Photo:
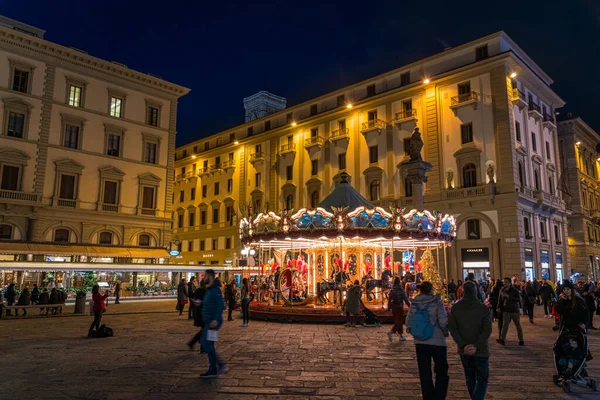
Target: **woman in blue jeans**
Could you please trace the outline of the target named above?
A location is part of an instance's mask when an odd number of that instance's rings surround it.
[[[250,293],[248,279],[244,277],[242,281],[241,296],[241,303],[243,322],[240,327],[248,327],[249,317]]]

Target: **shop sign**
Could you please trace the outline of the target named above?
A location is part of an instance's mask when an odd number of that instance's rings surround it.
[[[489,248],[470,248],[464,249],[464,247],[461,251],[462,262],[489,261]]]

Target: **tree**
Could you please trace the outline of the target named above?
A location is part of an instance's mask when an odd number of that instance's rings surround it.
[[[430,250],[426,249],[422,255],[420,262],[421,268],[421,272],[423,276],[423,281],[429,281],[433,286],[435,294],[442,294],[444,293],[442,280],[439,273],[436,263]]]

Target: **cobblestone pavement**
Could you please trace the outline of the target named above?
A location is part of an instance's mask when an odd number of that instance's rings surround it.
[[[378,328],[345,328],[337,325],[287,324],[251,321],[249,328],[239,328],[239,320],[226,323],[220,335],[219,351],[230,367],[229,373],[211,382],[202,381],[198,375],[207,369],[206,356],[188,350],[185,343],[196,330],[186,317],[179,317],[174,310],[174,301],[111,304],[102,321],[115,330],[115,337],[102,339],[87,339],[86,332],[93,318],[85,316],[48,317],[0,320],[0,349],[3,359],[0,399],[155,399],[214,398],[231,399],[380,398],[416,399],[421,398],[413,341],[389,343],[385,334],[390,326]],[[553,367],[552,345],[556,334],[550,330],[553,321],[537,317],[535,325],[524,323],[526,347],[518,347],[514,326],[509,331],[507,347],[502,347],[494,342],[497,332],[495,328],[491,345],[491,375],[488,399],[591,399],[600,397],[586,388],[577,389],[576,395],[567,395],[552,383]],[[450,388],[448,397],[454,399],[468,399],[462,371],[453,341],[449,339]],[[594,332],[590,336],[591,351],[597,357],[589,367],[590,375],[600,378],[600,333]]]

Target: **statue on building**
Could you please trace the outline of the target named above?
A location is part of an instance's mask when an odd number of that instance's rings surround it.
[[[448,170],[446,174],[447,184],[447,188],[449,189],[453,189],[453,172],[452,170]]]
[[[413,133],[410,139],[409,145],[409,149],[410,161],[422,161],[421,152],[423,147],[423,143],[420,132],[419,133],[419,128],[415,128]]]
[[[492,164],[489,164],[487,168],[487,174],[489,181],[489,183],[495,183],[495,179],[494,177],[495,173],[494,168]]]

